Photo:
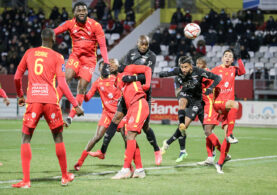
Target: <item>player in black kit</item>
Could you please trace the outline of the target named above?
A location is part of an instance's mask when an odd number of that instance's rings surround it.
[[[187,155],[185,148],[185,143],[186,135],[185,130],[189,127],[190,123],[194,120],[197,115],[201,123],[203,124],[204,114],[204,110],[202,98],[202,79],[204,78],[214,80],[211,86],[207,88],[205,94],[207,95],[213,92],[214,87],[221,81],[220,77],[212,73],[194,66],[191,57],[183,56],[179,58],[179,67],[167,72],[162,72],[158,75],[161,77],[166,77],[175,76],[175,95],[177,96],[179,104],[178,117],[179,121],[179,125],[175,133],[168,140],[164,140],[163,145],[161,149],[163,155],[171,143],[177,139],[179,139],[181,150],[180,155],[176,162],[182,161]]]
[[[129,51],[125,59],[124,65],[118,69],[124,70],[124,67],[131,64],[144,65],[151,67],[153,75],[156,60],[156,56],[149,48],[149,37],[145,35],[141,35],[138,40],[137,44],[137,48],[135,48]],[[92,153],[95,157],[103,156],[106,152],[109,143],[116,131],[118,125],[123,118],[127,112],[125,102],[123,98],[121,98],[118,103],[118,107],[117,111],[114,116],[112,121],[106,132],[101,149],[102,150]],[[162,156],[160,150],[158,146],[154,132],[149,126],[150,120],[150,113],[147,119],[144,124],[143,129],[147,137],[147,139],[153,147],[155,152],[154,151],[155,157],[155,164],[160,165],[162,161]],[[140,74],[131,76],[133,75],[123,77],[122,79],[124,82],[128,82],[139,81],[143,84],[145,83],[145,74]],[[148,101],[150,112],[151,110],[151,87],[146,93],[147,95],[146,100]]]

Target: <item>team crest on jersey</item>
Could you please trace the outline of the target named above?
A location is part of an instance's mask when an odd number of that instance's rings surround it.
[[[65,64],[62,64],[62,72],[65,72]]]
[[[104,87],[102,86],[101,85],[100,90],[104,91]]]
[[[130,123],[134,122],[134,118],[135,117],[131,116],[128,122]]]
[[[36,117],[36,113],[34,112],[32,112],[31,116],[32,114],[32,118],[35,118]]]
[[[195,112],[198,112],[199,108],[197,106],[193,106],[192,110]]]
[[[232,76],[235,74],[231,73],[231,77]]]
[[[52,113],[51,116],[52,119],[56,118],[55,117],[55,113]]]
[[[78,30],[74,30],[73,33],[76,33],[77,31]]]
[[[227,88],[229,86],[229,82],[225,82],[224,86]]]

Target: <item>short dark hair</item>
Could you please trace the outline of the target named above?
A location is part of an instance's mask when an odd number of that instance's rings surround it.
[[[227,49],[223,52],[223,56],[226,52],[229,52],[233,54],[234,57],[234,51],[231,49]]]
[[[189,63],[191,65],[193,65],[193,61],[191,57],[189,56],[181,56],[178,61],[179,66],[180,64]]]
[[[54,32],[53,29],[49,28],[44,28],[46,29],[43,29],[41,33],[41,37],[43,41],[48,41],[53,39]]]
[[[75,3],[73,9],[72,10],[74,14],[76,7],[81,6],[85,6],[87,9],[87,7],[86,3],[79,1],[81,2],[77,2],[76,5]]]

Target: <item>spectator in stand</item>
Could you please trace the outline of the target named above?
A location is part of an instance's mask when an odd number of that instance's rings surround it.
[[[210,26],[208,22],[207,23],[208,15],[206,15],[202,20],[199,25],[201,29],[201,34],[203,34],[205,36],[208,32],[208,30]]]
[[[7,74],[7,68],[6,70],[5,66],[3,66],[0,62],[0,74]]]
[[[159,43],[161,43],[163,39],[162,35],[161,30],[159,27],[155,32],[152,37],[152,39],[154,39]]]
[[[250,60],[250,56],[244,45],[241,45],[240,49],[241,53],[241,59],[246,60]]]
[[[215,45],[216,42],[217,44],[217,35],[216,31],[212,28],[211,27],[208,31],[207,35],[205,36],[206,44],[209,45],[213,45],[211,46]]]
[[[228,17],[224,9],[223,8],[218,16],[219,18],[220,19],[224,21],[226,21]]]
[[[235,41],[236,43],[237,38],[235,33],[234,32],[232,28],[229,28],[226,34],[225,35],[226,45],[230,45],[234,44]]]
[[[256,26],[262,26],[264,23],[264,16],[259,8],[258,10],[257,8],[256,12],[253,17],[253,22],[254,22]]]
[[[112,10],[114,11],[114,19],[117,20],[118,18],[118,16],[121,10],[122,6],[123,5],[122,0],[114,0],[113,6]]]
[[[270,31],[266,32],[266,35],[264,37],[263,44],[266,45],[271,45],[273,41],[274,35],[274,31]]]
[[[258,40],[253,34],[250,39],[248,41],[248,45],[249,51],[257,52],[259,50],[260,46],[260,41],[258,41]]]
[[[149,46],[149,49],[155,53],[157,55],[158,55],[162,52],[161,51],[160,45],[158,41],[154,39],[152,39]]]
[[[176,41],[171,40],[169,46],[169,55],[176,55],[177,53],[177,46],[175,42]]]
[[[134,6],[134,0],[125,0],[124,6],[125,10],[125,14],[126,13]]]
[[[196,54],[197,52],[197,58],[202,57],[206,55],[206,50],[205,41],[203,40],[199,40],[197,43]]]
[[[235,31],[238,35],[242,35],[245,31],[245,29],[244,25],[241,20],[238,20],[237,24],[235,26]]]
[[[106,5],[104,1],[102,0],[98,0],[96,6],[95,6],[97,18],[98,20],[102,20],[103,16],[104,16],[104,12]]]
[[[64,8],[63,6],[62,11],[60,18],[63,23],[65,21],[68,20],[69,15],[68,12],[67,13],[65,6]]]
[[[192,17],[189,10],[186,10],[186,14],[184,15],[183,22],[187,23],[191,23],[192,21]]]
[[[161,44],[165,45],[169,45],[169,44],[171,40],[171,35],[169,33],[168,28],[165,28],[162,34],[162,40]]]
[[[117,18],[115,21],[115,27],[114,31],[111,32],[113,33],[117,33],[122,34],[124,29],[122,24]]]
[[[14,75],[16,71],[15,65],[12,63],[11,63],[8,68],[8,74],[10,74]]]
[[[177,25],[178,23],[182,23],[183,21],[184,16],[183,15],[181,11],[181,9],[179,6],[174,13],[171,19],[171,24]]]
[[[55,5],[51,11],[49,19],[54,20],[58,19],[60,17],[59,8],[56,6]]]
[[[217,39],[217,43],[223,45],[225,42],[225,38],[226,40],[225,34],[221,28],[218,32],[217,36],[218,38]]]
[[[273,16],[270,16],[269,20],[266,22],[266,30],[269,31],[277,29],[276,28],[276,22],[274,20]]]
[[[135,13],[133,9],[131,8],[130,7],[128,11],[126,11],[126,20],[129,16],[129,21],[132,21],[134,25],[135,23]]]

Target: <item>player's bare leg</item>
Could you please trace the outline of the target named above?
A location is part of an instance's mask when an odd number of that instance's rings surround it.
[[[228,112],[227,120],[228,126],[227,132],[226,136],[227,142],[233,144],[238,143],[238,139],[233,136],[233,131],[235,123],[236,117],[237,111],[238,113],[239,106],[238,102],[232,100],[228,100],[226,103],[225,107]]]
[[[144,124],[143,129],[144,133],[145,132],[147,139],[151,145],[152,145],[154,149],[155,161],[156,165],[160,165],[162,161],[162,156],[159,146],[158,146],[154,132],[150,127],[149,125],[150,119],[150,114]]]
[[[95,145],[104,135],[107,129],[103,126],[97,126],[97,129],[95,134],[88,143],[85,149],[82,153],[81,156],[78,161],[74,166],[74,169],[77,171],[79,171],[82,165],[86,158],[90,153],[91,156],[90,152]],[[102,154],[102,158],[99,159],[104,159],[104,154]]]
[[[52,129],[52,133],[55,144],[56,151],[56,155],[58,159],[62,174],[61,185],[64,186],[68,185],[68,183],[74,180],[74,174],[67,172],[67,165],[66,154],[65,145],[64,145],[62,132],[63,130],[63,126],[61,126],[57,128],[53,130]]]
[[[86,92],[87,87],[89,83],[89,82],[82,78],[80,78],[78,82],[77,91],[76,99],[78,102],[79,106],[81,106],[84,100],[84,96]],[[68,117],[66,119],[66,124],[67,128],[72,122],[72,119],[75,117],[76,113],[75,109],[73,107],[70,112]]]

